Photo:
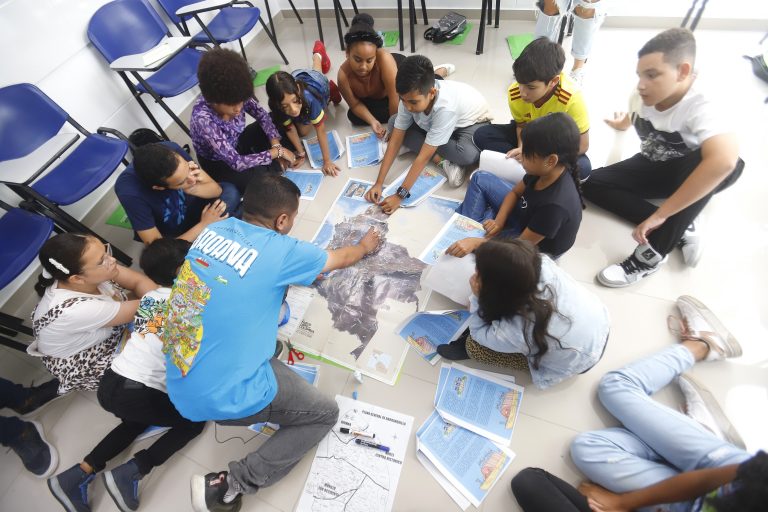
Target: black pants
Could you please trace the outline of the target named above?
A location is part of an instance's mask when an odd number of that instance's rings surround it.
[[[247,185],[254,176],[261,172],[271,172],[282,173],[278,160],[273,160],[271,164],[267,165],[256,166],[239,172],[233,169],[226,163],[220,160],[211,160],[197,156],[201,167],[217,182],[228,182],[234,184],[242,196]],[[245,128],[238,139],[236,150],[242,155],[258,153],[271,148],[271,141],[258,122],[253,122]]]
[[[654,162],[639,154],[618,163],[593,171],[590,177],[583,185],[583,193],[586,198],[597,205],[637,225],[641,223],[657,210],[657,206],[649,202],[648,199],[666,199],[676,191],[701,162],[701,151],[695,151],[686,156],[661,162]],[[691,205],[670,217],[658,228],[647,235],[650,244],[662,257],[672,251],[679,242],[686,229],[700,213],[713,195],[731,186],[741,175],[745,164],[740,158],[735,168],[713,191]]]
[[[524,512],[589,512],[590,508],[587,503],[587,499],[572,486],[559,478],[539,468],[527,468],[516,474],[511,483],[512,490],[518,503]]]
[[[98,401],[102,407],[122,420],[84,459],[95,471],[103,470],[107,462],[123,451],[134,442],[135,438],[149,426],[167,426],[172,428],[155,441],[148,449],[137,452],[134,456],[140,472],[145,476],[154,467],[162,464],[191,440],[202,432],[205,422],[193,422],[181,416],[170,400],[167,394],[138,382],[130,380],[107,369],[100,383],[97,394]]]

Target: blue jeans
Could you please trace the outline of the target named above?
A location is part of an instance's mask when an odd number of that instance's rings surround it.
[[[27,390],[22,386],[2,378],[0,378],[0,408],[20,406],[27,398]],[[23,430],[25,422],[14,416],[9,417],[5,416],[0,416],[0,444],[7,446],[11,443],[16,440]]]
[[[218,198],[226,204],[226,212],[231,217],[241,218],[241,203],[242,197],[238,189],[234,184],[227,182],[221,182],[219,184],[222,190],[221,194]]]
[[[279,424],[281,428],[255,451],[249,454],[242,460],[229,462],[229,473],[244,489],[247,494],[255,493],[259,488],[274,484],[289,472],[307,452],[317,445],[336,423],[339,411],[336,401],[331,397],[324,394],[311,385],[280,361],[273,358],[270,362],[277,381],[278,391],[273,401],[261,411],[251,416],[235,420],[218,421],[219,424],[247,426],[255,423],[268,422]]]
[[[505,198],[515,185],[491,173],[484,171],[478,171],[472,174],[464,200],[456,211],[460,214],[480,222],[495,218]],[[518,216],[519,204],[516,204],[509,216],[502,232],[502,236],[519,236],[523,229],[518,225],[519,214]]]
[[[650,395],[664,387],[695,364],[693,356],[684,346],[677,344],[616,371],[610,372],[603,377],[598,388],[598,395],[603,405],[624,426],[582,433],[571,444],[571,456],[574,462],[588,478],[614,492],[621,493],[641,489],[688,471],[740,463],[751,457],[748,453],[717,437],[693,419],[652,399]],[[667,505],[666,511],[690,510],[692,502]]]

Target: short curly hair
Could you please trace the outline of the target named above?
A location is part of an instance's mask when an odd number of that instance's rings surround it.
[[[246,61],[237,53],[231,50],[220,48],[216,48],[204,53],[199,63],[197,73],[200,88],[203,96],[208,103],[218,103],[228,105],[235,105],[245,101],[253,96],[253,86],[249,67]]]

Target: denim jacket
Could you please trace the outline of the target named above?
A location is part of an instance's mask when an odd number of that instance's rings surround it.
[[[598,362],[606,344],[610,325],[608,309],[597,297],[555,264],[549,257],[542,255],[542,262],[539,289],[543,290],[548,284],[554,293],[554,300],[558,313],[552,315],[548,327],[549,334],[557,338],[560,343],[549,337],[549,348],[539,361],[539,369],[534,368],[534,356],[525,341],[523,330],[523,318],[518,315],[487,323],[480,317],[478,299],[473,294],[470,298],[470,309],[471,315],[469,325],[471,336],[478,343],[494,351],[505,353],[522,353],[528,357],[533,383],[540,389],[548,388],[572,376],[588,370]],[[532,340],[532,325],[528,330]]]

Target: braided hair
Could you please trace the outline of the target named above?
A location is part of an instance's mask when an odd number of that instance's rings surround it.
[[[554,154],[558,156],[558,162],[562,163],[573,180],[583,209],[586,207],[583,199],[580,175],[577,165],[579,151],[580,135],[577,125],[571,116],[560,112],[550,114],[527,123],[521,133],[523,155],[528,157],[536,155],[542,157]]]
[[[344,37],[345,43],[348,48],[354,44],[360,42],[367,42],[373,44],[378,48],[383,47],[383,41],[380,35],[374,29],[374,21],[373,17],[365,13],[358,13],[353,19],[349,30]]]

